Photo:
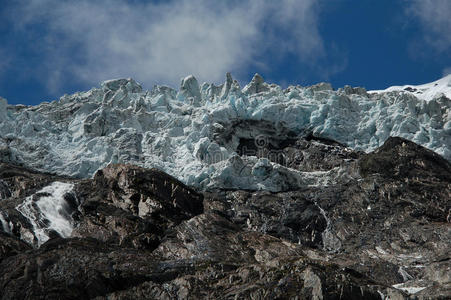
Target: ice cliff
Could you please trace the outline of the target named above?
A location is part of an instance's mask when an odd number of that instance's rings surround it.
[[[134,79],[121,79],[102,82],[101,87],[70,95],[65,95],[58,100],[34,106],[8,105],[5,99],[0,98],[0,160],[60,174],[84,178],[90,177],[99,169],[109,164],[122,162],[161,169],[187,184],[203,189],[213,186],[227,188],[285,190],[291,188],[285,184],[288,177],[291,186],[320,185],[332,182],[342,174],[340,167],[326,172],[300,172],[262,158],[258,159],[252,152],[262,144],[273,143],[275,137],[281,141],[309,135],[319,138],[333,139],[355,150],[371,151],[380,146],[391,136],[403,137],[428,148],[451,160],[451,100],[447,97],[451,88],[441,91],[444,85],[440,84],[440,93],[428,92],[431,96],[426,99],[404,89],[368,92],[363,88],[344,87],[334,91],[327,82],[307,87],[293,86],[283,89],[279,85],[265,83],[262,77],[256,74],[250,83],[243,88],[227,73],[225,83],[219,86],[206,83],[200,84],[193,75],[184,78],[178,91],[167,86],[156,86],[150,91],[144,91]],[[255,145],[249,153],[242,153],[244,140],[253,140]],[[451,80],[449,76],[442,79],[445,83]]]

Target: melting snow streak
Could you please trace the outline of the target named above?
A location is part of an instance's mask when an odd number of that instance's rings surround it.
[[[33,231],[37,241],[27,241],[31,244],[37,243],[37,247],[41,245],[49,239],[49,233],[53,230],[63,237],[68,237],[72,233],[73,227],[73,221],[70,215],[70,206],[65,197],[68,194],[72,193],[74,185],[69,183],[58,182],[54,182],[50,185],[45,187],[33,195],[26,198],[25,201],[15,208],[27,218],[33,227]]]

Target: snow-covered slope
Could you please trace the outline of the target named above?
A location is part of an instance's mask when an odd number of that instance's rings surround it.
[[[418,98],[424,100],[429,101],[435,98],[439,98],[442,94],[446,97],[451,99],[451,74],[436,81],[430,83],[419,85],[415,85],[393,86],[388,88],[384,90],[379,90],[369,91],[369,93],[374,93],[397,92],[401,92],[410,94],[414,95]]]
[[[72,176],[89,177],[97,170],[111,163],[123,162],[161,169],[188,184],[202,188],[214,187],[264,189],[276,191],[286,189],[287,180],[293,186],[328,184],[341,177],[343,172],[337,169],[326,172],[299,172],[254,156],[241,157],[236,154],[240,139],[255,139],[257,148],[269,133],[258,126],[248,126],[239,130],[230,130],[235,125],[245,121],[272,124],[271,134],[283,139],[289,131],[291,136],[302,136],[311,133],[316,136],[333,139],[351,148],[369,151],[379,147],[390,136],[400,136],[432,149],[451,161],[451,99],[444,97],[422,100],[409,93],[395,92],[369,94],[362,88],[347,87],[334,91],[329,84],[323,83],[308,87],[291,86],[283,91],[278,85],[265,83],[259,75],[254,76],[251,82],[243,88],[227,73],[225,84],[218,86],[205,83],[200,86],[193,76],[184,77],[179,91],[163,86],[156,86],[150,91],[143,91],[140,85],[131,79],[111,80],[92,90],[64,96],[59,100],[34,106],[8,106],[5,100],[0,98],[0,160],[23,164],[35,168]],[[225,138],[224,132],[230,132]]]

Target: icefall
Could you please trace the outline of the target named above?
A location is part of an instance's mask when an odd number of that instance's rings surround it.
[[[143,91],[140,85],[132,79],[120,79],[103,82],[99,88],[64,96],[59,100],[34,106],[7,105],[6,100],[0,98],[0,159],[59,174],[85,178],[91,176],[99,169],[111,163],[131,163],[146,167],[156,167],[176,177],[187,184],[206,189],[211,187],[261,189],[276,191],[288,189],[290,185],[325,185],[333,183],[339,170],[308,174],[251,156],[243,157],[237,156],[238,135],[228,140],[218,140],[218,132],[226,126],[239,121],[265,122],[294,135],[302,136],[308,132],[318,137],[332,139],[356,150],[371,151],[383,144],[389,136],[401,136],[433,150],[451,161],[451,101],[443,94],[427,101],[417,98],[414,94],[394,91],[369,93],[363,88],[354,88],[347,86],[334,91],[327,82],[308,87],[294,86],[283,89],[278,85],[266,83],[260,75],[256,74],[250,83],[241,89],[239,83],[227,73],[225,83],[219,86],[204,83],[200,86],[194,75],[184,78],[178,91],[166,86],[156,86],[150,91]],[[251,128],[246,133],[248,138],[256,138],[268,133]]]

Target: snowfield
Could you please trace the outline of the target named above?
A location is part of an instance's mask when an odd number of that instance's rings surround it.
[[[99,169],[111,163],[131,163],[146,167],[156,167],[174,176],[187,184],[203,189],[214,187],[250,189],[284,190],[287,177],[294,186],[331,184],[341,173],[339,169],[326,172],[299,172],[254,156],[240,157],[236,153],[240,138],[258,138],[266,135],[258,127],[236,132],[225,140],[220,134],[230,124],[242,121],[267,121],[283,137],[284,131],[301,137],[310,133],[317,137],[330,138],[356,150],[371,151],[383,144],[389,136],[400,136],[424,146],[451,160],[451,75],[433,83],[411,88],[414,92],[408,92],[405,87],[393,87],[383,91],[368,92],[362,88],[344,87],[334,91],[326,82],[307,87],[291,86],[284,90],[278,85],[265,83],[258,73],[244,89],[227,73],[225,83],[219,86],[205,83],[200,85],[192,75],[184,78],[178,91],[165,86],[156,86],[150,91],[143,91],[140,85],[132,79],[120,79],[103,82],[100,88],[61,97],[59,100],[34,106],[8,105],[5,99],[0,98],[0,160],[22,164],[41,170],[84,178],[90,177]]]
[[[369,93],[376,93],[397,92],[401,92],[411,94],[422,100],[429,101],[436,98],[440,98],[442,95],[448,98],[451,98],[451,74],[436,81],[429,83],[421,85],[415,85],[393,86],[388,88],[384,90],[379,90],[369,91]]]

